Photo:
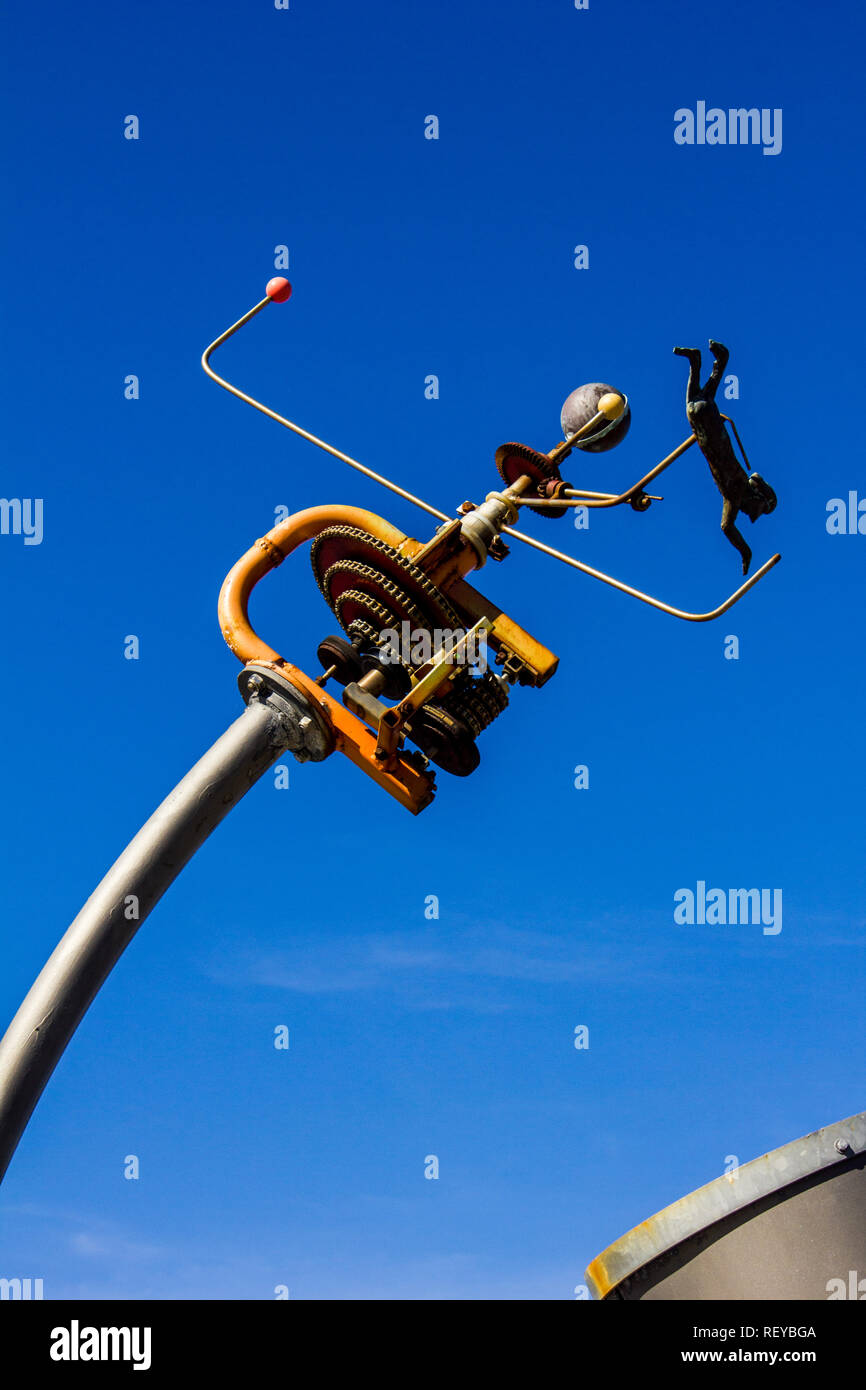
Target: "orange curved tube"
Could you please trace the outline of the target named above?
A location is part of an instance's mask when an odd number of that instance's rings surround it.
[[[334,746],[414,815],[431,803],[435,792],[435,778],[398,754],[386,763],[376,758],[377,736],[364,723],[329,695],[299,668],[288,662],[258,636],[250,622],[247,608],[253,588],[264,575],[280,564],[298,546],[333,525],[355,526],[398,550],[410,539],[381,517],[365,510],[345,505],[324,505],[303,510],[285,519],[252,546],[235,565],[225,579],[219,596],[218,611],[222,634],[229,647],[242,662],[272,665],[318,705],[333,734]]]
[[[242,662],[269,662],[282,660],[279,654],[259,637],[249,620],[248,605],[252,590],[262,577],[278,565],[299,546],[331,525],[349,525],[363,530],[395,548],[402,546],[408,538],[386,520],[366,510],[350,506],[334,504],[312,507],[291,515],[255,543],[232,568],[222,586],[218,603],[218,612],[222,634],[229,647]]]

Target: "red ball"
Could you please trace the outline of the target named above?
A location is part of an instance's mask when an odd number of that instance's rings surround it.
[[[289,281],[283,277],[275,277],[270,280],[266,286],[266,295],[273,301],[279,303],[285,302],[291,295],[292,291],[292,287]]]

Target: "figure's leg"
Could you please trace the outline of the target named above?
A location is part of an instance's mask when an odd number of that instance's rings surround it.
[[[743,559],[743,574],[747,575],[752,556],[751,550],[739,532],[735,524],[738,514],[738,510],[729,500],[725,499],[722,513],[721,530],[728,540],[739,552]]]
[[[694,348],[674,347],[673,353],[688,358],[690,368],[687,389],[687,403],[701,398],[700,382],[701,354],[699,349]]]
[[[710,349],[714,359],[714,365],[710,376],[704,390],[709,398],[713,399],[729,359],[729,351],[724,345],[713,340],[709,340]]]

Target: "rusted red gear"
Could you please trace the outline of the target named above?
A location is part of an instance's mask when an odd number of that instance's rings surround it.
[[[530,476],[536,485],[534,489],[526,494],[528,498],[551,499],[561,496],[563,491],[572,485],[562,479],[557,465],[545,454],[519,443],[506,443],[496,450],[495,459],[500,476],[509,487],[522,475]],[[552,519],[558,519],[565,515],[570,508],[564,506],[555,508],[529,508],[537,515]]]
[[[359,528],[334,525],[325,529],[315,539],[311,548],[311,562],[318,585],[326,601],[346,631],[361,630],[359,624],[382,631],[408,621],[413,628],[431,632],[435,629],[462,629],[463,622],[447,598],[417,566],[391,546]]]
[[[549,500],[555,500],[563,497],[566,491],[572,488],[572,484],[564,480],[560,479],[556,481],[550,479],[544,488],[539,489],[540,495]],[[558,519],[566,515],[572,508],[566,504],[558,507],[550,507],[528,508],[534,515],[554,519]]]
[[[550,480],[560,481],[560,474],[557,465],[550,460],[549,456],[521,443],[510,442],[502,445],[496,450],[495,459],[500,476],[509,487],[522,475],[529,475],[537,484],[542,485]]]
[[[321,592],[349,637],[359,637],[371,651],[387,629],[398,629],[405,620],[414,631],[464,630],[466,626],[447,598],[418,567],[392,547],[358,528],[335,525],[322,531],[311,546],[311,563]],[[410,718],[406,734],[434,762],[454,775],[465,776],[478,766],[479,756],[473,741],[508,706],[508,692],[504,683],[488,670],[474,678],[468,668],[460,672],[448,693],[425,704]]]

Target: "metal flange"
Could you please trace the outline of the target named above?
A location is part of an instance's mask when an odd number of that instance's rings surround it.
[[[239,674],[238,685],[245,703],[260,702],[266,704],[278,714],[285,732],[287,748],[299,762],[322,761],[334,751],[335,741],[332,728],[320,709],[296,686],[286,677],[279,674],[269,666],[251,662]]]

